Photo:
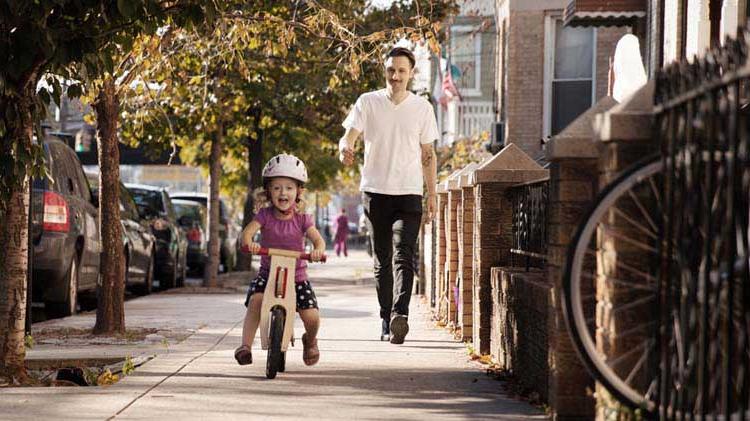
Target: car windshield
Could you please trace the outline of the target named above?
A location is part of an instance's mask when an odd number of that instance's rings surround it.
[[[163,211],[162,198],[161,192],[157,191],[135,188],[130,189],[130,191],[133,196],[133,198],[137,205],[144,206],[156,211],[159,212]]]

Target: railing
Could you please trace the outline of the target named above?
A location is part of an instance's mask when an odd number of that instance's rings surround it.
[[[466,137],[470,137],[484,131],[490,131],[492,124],[495,120],[492,101],[472,102],[468,101],[458,103],[458,122],[456,138]]]
[[[660,296],[659,378],[657,397],[660,419],[709,415],[716,419],[743,419],[750,404],[750,290],[748,227],[750,188],[750,67],[747,63],[748,47],[745,33],[736,40],[727,41],[721,50],[712,50],[703,59],[673,64],[658,74],[655,94],[657,139],[661,139],[665,176],[663,193],[665,228],[662,236],[661,267],[658,281]]]
[[[547,251],[547,233],[549,185],[549,178],[517,185],[508,190],[512,206],[513,248],[511,248],[512,266],[525,266],[527,272],[531,267],[544,268]]]

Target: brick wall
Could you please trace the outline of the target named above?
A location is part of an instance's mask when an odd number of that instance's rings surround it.
[[[548,381],[549,371],[548,348],[550,315],[552,308],[552,287],[549,283],[545,272],[538,270],[526,272],[517,269],[496,267],[492,268],[491,277],[493,307],[491,344],[492,356],[514,375],[515,379],[525,390],[537,392],[542,400],[546,402],[548,398]]]

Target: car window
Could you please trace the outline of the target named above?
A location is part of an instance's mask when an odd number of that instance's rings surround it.
[[[135,203],[129,191],[122,185],[120,185],[120,202],[123,209],[128,218],[136,221],[140,219],[139,218],[137,208]]]
[[[68,152],[72,155],[71,164],[71,168],[73,171],[75,176],[74,180],[77,187],[78,192],[84,201],[91,202],[91,194],[90,189],[87,178],[84,173],[80,162],[74,152],[70,151]]]
[[[49,143],[49,160],[50,172],[52,179],[49,188],[52,190],[62,193],[67,193],[66,174],[64,163],[65,157],[61,148],[57,143]]]
[[[182,203],[172,202],[178,219],[183,216],[188,217],[195,221],[199,222],[201,226],[205,228],[205,223],[206,219],[205,214],[205,208],[197,203]]]
[[[161,212],[163,208],[162,203],[162,196],[160,191],[156,191],[144,189],[136,188],[131,188],[130,191],[132,195],[133,199],[137,205],[145,206],[157,212]]]

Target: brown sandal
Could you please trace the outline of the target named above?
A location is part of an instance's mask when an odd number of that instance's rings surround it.
[[[302,335],[303,351],[303,360],[306,365],[311,366],[316,364],[319,360],[320,354],[317,344],[317,338],[310,339],[309,341],[306,333]]]
[[[246,345],[242,345],[235,350],[234,356],[237,361],[239,365],[247,365],[252,363],[252,356],[251,349]]]

